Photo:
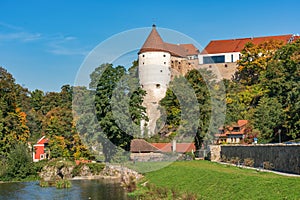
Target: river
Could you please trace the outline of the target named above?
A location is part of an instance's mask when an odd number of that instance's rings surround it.
[[[57,189],[54,187],[49,187],[43,188],[38,185],[38,182],[28,182],[6,183],[0,183],[0,200],[63,200],[87,200],[91,199],[100,200],[118,200],[127,199],[126,194],[122,187],[117,183],[108,182],[104,180],[72,180],[72,187],[68,189]]]

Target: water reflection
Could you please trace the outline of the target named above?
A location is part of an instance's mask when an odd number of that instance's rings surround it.
[[[56,200],[60,200],[64,199],[69,200],[88,199],[107,200],[118,200],[127,199],[124,191],[118,183],[109,182],[102,180],[73,180],[72,183],[72,187],[68,189],[57,189],[53,187],[41,188],[38,184],[38,182],[14,183],[6,183],[0,184],[0,200],[10,200],[14,199],[27,200]]]

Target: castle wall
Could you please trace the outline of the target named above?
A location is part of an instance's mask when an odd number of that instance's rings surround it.
[[[228,79],[232,79],[232,78],[235,73],[237,68],[237,64],[235,62],[233,63],[221,63],[205,64],[201,64],[197,66],[197,69],[206,69],[210,70],[217,76],[217,80]]]

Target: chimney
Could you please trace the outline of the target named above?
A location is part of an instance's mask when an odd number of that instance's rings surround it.
[[[176,140],[173,140],[172,143],[172,151],[175,152],[176,152]]]

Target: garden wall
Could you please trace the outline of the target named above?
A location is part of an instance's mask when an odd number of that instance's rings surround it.
[[[264,145],[259,144],[255,145],[249,145],[245,146],[241,145],[221,145],[217,148],[218,145],[211,145],[210,150],[211,148],[211,161],[220,161],[223,159],[229,160],[238,157],[242,163],[244,159],[249,158],[254,159],[254,167],[263,167],[263,162],[268,162],[273,165],[273,170],[291,173],[300,174],[300,144],[272,144]]]

